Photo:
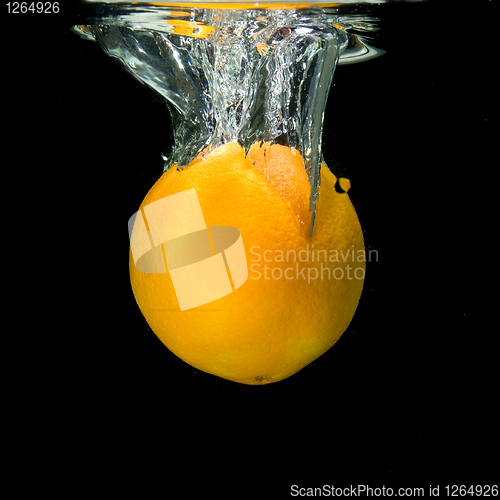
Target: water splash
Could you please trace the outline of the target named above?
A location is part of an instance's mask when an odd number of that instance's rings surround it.
[[[155,29],[136,22],[91,24],[84,28],[108,54],[119,59],[130,72],[165,98],[173,120],[175,146],[165,169],[176,163],[178,168],[188,165],[202,150],[210,150],[229,142],[238,142],[247,153],[252,144],[262,141],[281,144],[298,149],[303,157],[311,189],[310,204],[312,233],[320,175],[322,130],[325,106],[336,66],[349,41],[349,36],[341,26],[335,9],[309,8],[270,10],[256,8],[247,10],[188,9],[166,17],[163,24],[156,22]]]

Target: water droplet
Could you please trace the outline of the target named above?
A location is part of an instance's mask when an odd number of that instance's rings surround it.
[[[336,183],[335,186],[335,190],[339,193],[347,193],[351,187],[351,184],[349,180],[345,178],[341,177],[339,178],[338,178]]]

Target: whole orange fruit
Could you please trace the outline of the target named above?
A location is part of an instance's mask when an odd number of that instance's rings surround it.
[[[145,273],[137,269],[130,253],[130,273],[132,288],[139,307],[151,328],[169,350],[194,367],[222,378],[245,384],[264,384],[282,380],[294,374],[328,350],[339,338],[349,325],[359,302],[365,275],[365,260],[363,236],[359,221],[347,193],[335,189],[336,177],[323,164],[313,234],[310,238],[309,183],[302,159],[298,151],[284,146],[266,144],[253,146],[246,157],[242,148],[237,143],[228,143],[207,154],[200,154],[188,167],[178,170],[174,166],[163,174],[143,200],[141,208],[168,196],[194,188],[207,226],[232,226],[240,231],[248,266],[248,277],[244,284],[229,294],[204,305],[181,311],[170,274]]]

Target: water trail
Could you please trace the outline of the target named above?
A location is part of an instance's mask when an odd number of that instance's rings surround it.
[[[174,23],[167,29],[159,30],[127,25],[94,25],[89,27],[94,37],[108,54],[119,59],[130,72],[165,98],[173,119],[175,146],[166,168],[175,163],[180,168],[187,165],[205,148],[212,149],[229,142],[238,142],[247,151],[253,143],[263,141],[294,147],[302,154],[311,187],[310,208],[313,223],[320,176],[321,146],[324,111],[334,72],[340,56],[348,44],[348,34],[337,26],[335,15],[318,8],[282,10],[232,10],[194,9],[188,28],[186,24]]]

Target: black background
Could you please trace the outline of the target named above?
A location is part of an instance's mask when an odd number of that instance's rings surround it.
[[[13,277],[6,315],[16,315],[9,337],[20,343],[19,358],[6,352],[6,361],[16,361],[4,380],[17,402],[10,406],[35,457],[56,446],[62,458],[90,454],[81,488],[118,465],[116,481],[136,479],[137,465],[154,456],[153,476],[166,479],[169,488],[188,472],[184,493],[197,485],[209,491],[241,493],[254,489],[262,497],[287,498],[292,484],[307,486],[364,484],[387,487],[493,483],[498,470],[497,358],[494,343],[498,327],[484,320],[495,308],[496,282],[495,197],[486,193],[494,182],[492,86],[491,2],[476,2],[471,10],[437,11],[438,3],[432,2],[384,5],[373,11],[382,18],[376,45],[388,51],[382,58],[337,68],[325,118],[323,155],[334,173],[351,179],[350,195],[363,227],[366,247],[378,250],[378,261],[369,264],[362,298],[351,326],[331,350],[288,380],[260,387],[238,385],[195,370],[171,354],[152,333],[137,307],[129,284],[127,222],[163,169],[161,154],[169,152],[172,140],[169,114],[161,100],[93,44],[68,31],[71,25],[84,22],[85,10],[76,2],[58,16],[2,17],[3,141],[4,239],[8,253],[4,274]]]

